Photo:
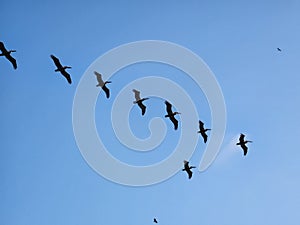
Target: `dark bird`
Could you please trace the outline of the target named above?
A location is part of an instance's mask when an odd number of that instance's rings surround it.
[[[167,101],[165,101],[166,107],[167,115],[165,115],[166,119],[168,116],[169,118],[172,122],[174,125],[174,129],[177,130],[178,128],[178,122],[175,117],[176,114],[182,114],[178,112],[173,112],[172,109],[172,105]]]
[[[95,76],[96,75],[98,83],[96,86],[97,87],[101,87],[102,89],[105,93],[107,98],[111,97],[110,96],[110,91],[106,86],[106,84],[111,83],[111,81],[106,81],[104,82],[102,78],[102,75],[99,73],[95,71],[94,72]]]
[[[72,82],[70,74],[66,72],[66,68],[67,69],[73,68],[69,66],[62,66],[58,58],[53,55],[51,55],[51,57],[53,61],[57,68],[56,70],[55,68],[55,72],[60,72],[67,80],[70,85]]]
[[[155,217],[153,221],[154,223],[158,223],[157,219]]]
[[[200,119],[199,122],[199,129],[201,129],[197,132],[200,133],[203,138],[205,144],[207,141],[207,139],[208,137],[206,133],[208,131],[212,129],[206,129],[204,128],[204,124]]]
[[[189,166],[189,162],[185,160],[184,161],[184,169],[182,169],[182,171],[186,171],[188,175],[188,178],[191,179],[192,177],[193,172],[190,170],[193,168],[197,168],[194,166]]]
[[[244,156],[246,156],[248,150],[248,146],[247,148],[246,143],[252,143],[252,141],[246,140],[246,141],[244,140],[245,136],[244,134],[240,134],[239,141],[240,142],[236,143],[236,145],[240,145],[244,152]]]
[[[16,52],[16,50],[7,50],[4,45],[3,42],[0,42],[0,49],[2,53],[1,52],[0,56],[5,56],[7,60],[8,59],[12,64],[14,69],[17,69],[17,64],[16,59],[14,59],[11,55],[12,52]]]
[[[281,52],[282,50],[279,48],[276,49]]]
[[[139,104],[137,105],[141,108],[142,112],[142,115],[144,115],[146,111],[146,107],[143,103],[143,101],[150,99],[148,98],[141,98],[140,95],[140,91],[139,91],[135,89],[131,90],[133,91],[135,95],[135,99],[137,99],[132,103],[137,104]]]

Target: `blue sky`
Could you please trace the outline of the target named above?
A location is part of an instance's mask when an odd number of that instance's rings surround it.
[[[19,62],[16,72],[4,58],[0,58],[0,100],[1,104],[0,131],[1,138],[0,165],[0,224],[10,225],[73,224],[79,225],[114,224],[130,225],[151,224],[154,216],[160,224],[251,225],[278,224],[295,225],[299,223],[300,191],[300,154],[296,141],[300,137],[299,121],[300,67],[298,61],[300,57],[300,1],[192,1],[186,2],[162,1],[80,1],[13,1],[1,1],[0,40],[4,42],[7,48],[18,50],[13,55]],[[80,154],[74,137],[72,123],[72,107],[74,95],[81,77],[92,62],[110,49],[129,42],[149,39],[173,42],[188,48],[202,58],[214,73],[223,91],[227,112],[227,130],[221,150],[216,160],[208,170],[202,173],[195,170],[193,179],[188,180],[185,174],[180,172],[165,182],[147,187],[129,187],[113,183],[100,176],[91,169]],[[209,106],[202,92],[179,71],[170,67],[156,64],[131,65],[114,75],[114,80],[110,87],[112,91],[112,100],[108,102],[100,92],[96,107],[100,109],[95,113],[98,129],[103,121],[108,128],[102,135],[115,157],[134,164],[142,165],[162,159],[170,154],[178,136],[167,121],[168,134],[162,146],[151,153],[147,158],[121,146],[114,136],[109,123],[102,115],[108,115],[113,99],[119,90],[130,81],[152,73],[161,74],[179,83],[188,90],[208,128],[211,124]],[[134,107],[130,116],[130,122],[135,133],[142,138],[149,136],[147,125],[151,118],[164,112],[164,108],[159,108],[160,100],[152,99],[150,103],[158,107],[141,119],[138,109]],[[56,55],[64,65],[70,65],[73,84],[69,85],[62,77],[55,73],[50,54]],[[243,157],[241,150],[234,144],[240,132],[244,132],[252,140],[247,157]],[[197,166],[205,147],[200,141],[190,162]],[[282,52],[276,51],[277,46],[281,48]]]

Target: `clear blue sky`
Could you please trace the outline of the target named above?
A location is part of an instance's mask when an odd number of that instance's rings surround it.
[[[7,48],[18,50],[13,55],[18,61],[18,68],[15,72],[7,60],[0,58],[0,133],[1,137],[0,164],[0,224],[7,225],[151,225],[153,217],[157,217],[160,225],[295,225],[299,224],[300,192],[300,153],[297,141],[300,136],[299,108],[300,82],[300,2],[295,0],[239,1],[144,1],[28,1],[1,1],[0,40],[4,42]],[[80,154],[73,134],[72,121],[72,104],[77,85],[88,66],[98,57],[114,47],[130,42],[149,39],[169,41],[185,46],[200,56],[209,66],[214,73],[223,91],[227,109],[227,129],[222,149],[213,165],[203,173],[195,171],[193,179],[188,181],[185,173],[179,173],[163,183],[146,187],[135,188],[115,184],[101,177],[91,169]],[[148,163],[165,157],[172,149],[172,142],[177,141],[178,135],[174,134],[171,124],[166,121],[169,133],[164,147],[153,152],[150,159],[126,149],[116,140],[107,143],[111,148],[111,153],[122,160],[137,164]],[[134,74],[130,79],[138,78],[144,74],[156,72],[170,78],[175,74],[182,80],[182,74],[174,69],[157,65],[139,65],[126,68],[114,77],[116,81],[109,86],[118,92],[128,81],[126,74]],[[209,107],[202,93],[186,81],[183,86],[190,91],[191,96],[198,96],[197,107],[209,127],[211,123]],[[73,84],[69,85],[62,77],[55,73],[49,54],[58,56],[64,65],[70,65]],[[130,120],[137,122],[131,126],[143,138],[148,137],[147,129],[141,129],[151,118],[151,113],[141,120],[138,109],[133,108]],[[241,131],[255,142],[249,145],[249,154],[243,158],[242,151],[233,144]],[[205,145],[200,142],[190,162],[197,165]],[[110,107],[111,103],[100,94],[96,107]],[[96,123],[101,122],[101,108],[96,114]],[[111,128],[103,135],[111,136]],[[277,46],[281,48],[282,52],[276,51]],[[161,112],[157,111],[152,114],[156,116]],[[117,95],[113,91],[112,99]]]

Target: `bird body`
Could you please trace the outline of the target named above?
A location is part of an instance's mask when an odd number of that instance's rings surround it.
[[[102,89],[105,93],[107,98],[111,97],[110,96],[110,91],[107,87],[106,84],[111,83],[111,81],[106,81],[104,82],[102,78],[102,75],[96,71],[94,71],[95,76],[96,75],[98,83],[96,86],[97,87],[101,87]]]
[[[173,112],[172,109],[172,104],[167,101],[165,101],[166,107],[167,115],[165,115],[165,118],[169,118],[174,125],[174,129],[177,130],[178,128],[178,122],[176,118],[175,119],[175,115],[180,114],[182,113],[177,112]]]
[[[186,171],[188,175],[188,178],[191,179],[192,177],[193,172],[190,170],[193,168],[197,168],[194,166],[189,166],[189,162],[185,160],[184,161],[184,169],[182,169],[182,171]]]
[[[0,42],[0,48],[1,52],[0,56],[5,56],[7,60],[8,59],[12,64],[14,69],[17,69],[17,64],[16,59],[11,56],[12,51],[13,52],[16,52],[16,50],[7,50],[5,47],[3,42]]]
[[[203,138],[205,144],[207,141],[207,139],[208,137],[206,133],[208,131],[212,129],[205,129],[204,127],[204,123],[203,122],[199,120],[199,129],[198,133],[200,133]]]
[[[240,134],[239,141],[240,142],[236,143],[236,145],[240,145],[244,152],[244,156],[246,156],[248,151],[248,147],[245,145],[248,143],[252,143],[252,141],[246,140],[245,142],[245,136],[244,134]]]
[[[279,48],[276,49],[281,52],[282,50]]]
[[[153,220],[154,223],[158,223],[157,219],[155,217]]]
[[[148,98],[141,98],[140,95],[140,91],[139,91],[135,89],[131,90],[134,92],[135,96],[135,101],[132,102],[135,104],[139,104],[137,105],[141,108],[142,112],[142,115],[144,115],[146,111],[146,107],[143,103],[143,101],[150,99]]]
[[[72,82],[71,77],[69,73],[67,73],[66,69],[69,69],[73,67],[67,66],[62,66],[58,58],[53,55],[50,55],[50,56],[52,59],[57,68],[56,67],[55,72],[60,72],[67,80],[70,85]]]

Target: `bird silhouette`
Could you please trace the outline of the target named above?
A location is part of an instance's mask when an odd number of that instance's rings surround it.
[[[276,49],[281,52],[282,50],[279,48]]]
[[[140,91],[139,91],[135,89],[131,90],[134,92],[135,96],[135,101],[132,103],[137,104],[139,104],[137,105],[141,108],[142,112],[142,115],[144,115],[146,111],[146,107],[143,103],[143,101],[150,99],[148,98],[141,98],[140,95]]]
[[[155,217],[153,220],[154,223],[158,223],[157,219]]]
[[[59,72],[65,77],[69,84],[73,83],[72,82],[71,77],[69,73],[67,73],[66,69],[69,69],[73,67],[67,66],[62,66],[58,58],[53,55],[50,55],[50,56],[52,59],[57,68],[56,70],[55,68],[55,72]]]
[[[197,168],[194,166],[189,166],[189,162],[185,160],[184,161],[184,169],[182,169],[182,171],[186,171],[188,175],[188,178],[191,179],[192,177],[193,172],[190,170],[193,168]]]
[[[245,136],[244,134],[240,134],[239,141],[240,142],[236,143],[236,145],[240,145],[244,152],[244,155],[245,157],[248,151],[248,147],[245,145],[248,143],[252,143],[252,141],[246,140],[245,142]]]
[[[178,122],[175,117],[176,114],[182,114],[178,112],[173,112],[172,109],[172,104],[167,101],[165,101],[166,107],[167,115],[165,115],[166,119],[168,117],[174,125],[174,129],[177,130],[178,128]]]
[[[0,49],[2,53],[1,52],[0,56],[5,56],[7,60],[8,59],[12,64],[14,69],[17,69],[17,64],[16,59],[11,56],[12,51],[13,52],[16,52],[16,50],[7,50],[5,47],[3,42],[0,42]]]
[[[199,129],[201,129],[197,132],[200,133],[203,138],[205,144],[207,141],[207,139],[208,137],[206,133],[208,131],[212,129],[206,129],[204,128],[204,124],[200,119],[199,122]]]
[[[106,96],[106,98],[109,98],[110,96],[110,91],[106,86],[106,84],[111,83],[111,81],[106,81],[104,82],[102,78],[102,75],[96,71],[94,71],[95,76],[96,75],[98,83],[96,86],[97,87],[101,87],[104,92],[105,92]]]

